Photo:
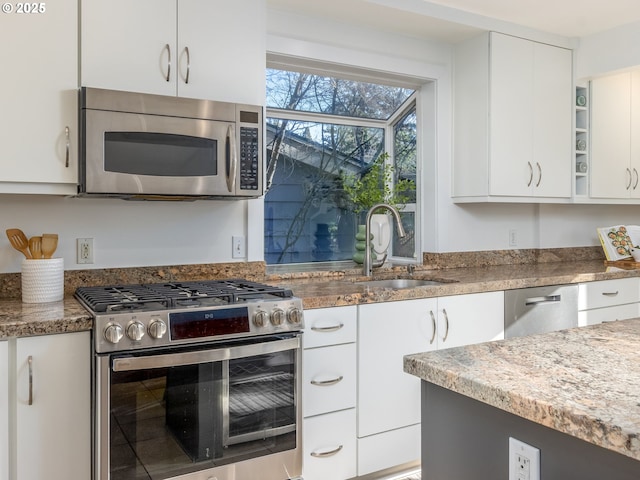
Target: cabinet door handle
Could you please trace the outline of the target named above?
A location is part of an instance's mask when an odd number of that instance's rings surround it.
[[[337,331],[343,328],[345,324],[341,323],[340,324],[332,326],[322,327],[314,327],[316,326],[311,327],[311,330],[314,331],[324,333],[328,333]]]
[[[639,176],[638,172],[636,168],[633,168],[633,171],[635,175],[635,182],[633,186],[633,190],[635,190],[637,188],[639,181]]]
[[[69,167],[70,155],[70,130],[68,126],[66,126],[65,129],[66,144],[65,159],[65,167],[67,168]]]
[[[171,64],[171,49],[169,44],[165,44],[165,49],[167,50],[168,56],[167,65],[167,69],[166,82],[170,82]]]
[[[434,341],[436,337],[436,329],[437,329],[435,316],[432,310],[430,310],[430,314],[432,322],[432,335],[429,344],[433,344]]]
[[[630,186],[631,188],[632,180],[632,176],[631,172],[629,168],[626,168],[626,171],[628,175],[628,182],[626,186],[626,189],[629,190]]]
[[[538,179],[537,184],[536,182],[536,187],[539,187],[541,182],[542,176],[542,169],[539,163],[537,161],[536,164],[538,171],[539,176]]]
[[[324,452],[312,452],[309,454],[313,457],[319,458],[328,457],[332,456],[338,453],[343,449],[343,445],[339,445],[338,447],[332,450]]]
[[[614,291],[616,292],[602,292],[602,295],[605,296],[610,297],[614,297],[618,295],[619,291]]]
[[[33,357],[30,355],[27,360],[28,364],[28,377],[29,382],[28,389],[28,404],[29,406],[33,405]]]
[[[527,187],[530,187],[532,183],[533,179],[533,168],[531,163],[529,162],[527,162],[529,169],[530,173],[530,177],[528,183],[527,182]]]
[[[446,327],[445,334],[442,340],[443,340],[443,343],[447,339],[449,331],[449,321],[446,309],[443,308],[443,313],[445,320]]]
[[[190,70],[190,52],[188,47],[185,47],[184,50],[186,55],[187,63],[187,67],[185,79],[185,84],[188,84],[189,82]]]
[[[336,384],[343,380],[343,376],[342,375],[334,379],[321,381],[311,380],[310,383],[315,386],[331,386]]]

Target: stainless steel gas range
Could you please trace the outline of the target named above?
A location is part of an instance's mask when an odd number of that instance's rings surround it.
[[[288,290],[243,280],[223,280],[131,285],[119,285],[77,288],[76,297],[94,316],[93,344],[95,352],[93,369],[94,445],[94,480],[164,479],[233,480],[260,478],[264,480],[301,479],[302,466],[301,429],[301,332],[303,325],[302,302]]]

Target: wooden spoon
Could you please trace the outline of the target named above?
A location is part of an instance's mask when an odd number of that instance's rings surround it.
[[[58,234],[46,234],[46,233],[42,235],[42,242],[41,249],[45,259],[50,259],[54,253],[57,247],[58,241]]]
[[[28,241],[26,236],[22,230],[16,228],[6,229],[7,236],[12,246],[17,250],[23,253],[27,259],[31,259],[32,257],[29,251]]]
[[[29,247],[29,251],[34,259],[42,259],[42,252],[41,248],[42,242],[42,237],[38,236],[34,236],[29,239],[28,243]]]

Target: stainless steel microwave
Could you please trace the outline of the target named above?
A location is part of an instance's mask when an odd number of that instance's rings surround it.
[[[109,196],[130,199],[156,199],[243,198],[258,197],[264,194],[263,133],[263,107],[257,106],[82,87],[80,91],[80,121],[81,129],[78,196]]]

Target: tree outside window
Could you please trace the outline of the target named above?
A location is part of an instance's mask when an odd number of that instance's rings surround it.
[[[363,175],[379,156],[386,153],[394,168],[394,182],[401,178],[416,181],[416,119],[414,90],[292,71],[267,69],[267,192],[265,196],[265,258],[268,264],[283,264],[350,260],[353,253],[356,226],[359,220],[342,187],[344,175]],[[413,258],[415,254],[414,228],[416,211],[414,194],[402,213],[403,221],[409,233],[405,239],[394,238],[392,255]]]

